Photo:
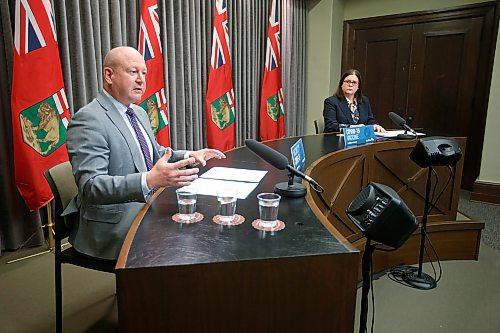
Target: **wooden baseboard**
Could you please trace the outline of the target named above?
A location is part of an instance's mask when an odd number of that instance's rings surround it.
[[[470,200],[474,201],[478,201],[487,203],[500,204],[500,183],[493,183],[477,181],[474,184],[473,190],[471,194]]]

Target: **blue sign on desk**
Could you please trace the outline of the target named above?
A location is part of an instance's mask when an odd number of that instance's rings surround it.
[[[292,163],[294,168],[303,171],[305,164],[306,159],[304,147],[302,139],[300,139],[292,145],[291,149]]]
[[[345,144],[345,146],[360,145],[367,143],[371,143],[376,141],[374,130],[374,125],[367,125],[365,126],[353,127],[345,128],[343,129]]]

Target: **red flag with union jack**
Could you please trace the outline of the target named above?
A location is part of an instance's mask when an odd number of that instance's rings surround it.
[[[284,119],[283,96],[281,73],[280,50],[280,34],[279,11],[277,7],[277,0],[272,0],[268,25],[268,32],[265,65],[262,87],[260,110],[260,137],[262,141],[267,140],[276,139],[284,137]]]
[[[13,77],[11,99],[14,152],[15,176],[16,186],[30,210],[35,210],[45,205],[52,200],[53,195],[43,175],[44,171],[55,165],[68,160],[66,145],[66,128],[70,118],[69,110],[64,88],[55,27],[55,22],[50,0],[16,0],[15,6],[14,52],[13,59]]]
[[[235,147],[235,125],[234,102],[234,94],[231,70],[231,63],[229,47],[229,34],[227,14],[227,4],[225,0],[217,0],[215,5],[214,18],[213,38],[210,70],[206,98],[206,109],[207,139],[208,147],[217,149],[224,151]]]
[[[147,79],[146,90],[141,101],[136,103],[146,110],[149,117],[154,134],[158,143],[166,147],[170,146],[169,121],[167,103],[165,92],[164,75],[162,48],[160,37],[160,27],[157,0],[143,0],[142,6],[139,35],[139,43],[138,50],[143,56],[145,60],[147,68]]]

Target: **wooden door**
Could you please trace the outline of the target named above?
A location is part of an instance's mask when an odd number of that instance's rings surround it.
[[[391,111],[396,112],[406,119],[412,127],[421,128],[426,131],[442,132],[445,136],[467,136],[467,146],[462,183],[463,188],[471,190],[476,179],[479,175],[494,52],[500,7],[499,2],[488,2],[455,8],[346,21],[344,25],[344,35],[342,65],[343,69],[356,68],[361,71],[365,81],[363,91],[370,99],[376,119],[385,127],[394,128],[386,114]]]
[[[464,172],[470,178],[464,179],[464,186],[471,186],[478,174],[474,175],[475,161],[481,160],[481,150],[478,146],[478,141],[482,138],[483,133],[474,132],[471,124],[480,121],[473,104],[475,98],[481,35],[483,23],[481,18],[472,18],[441,22],[417,24],[414,29],[412,51],[407,118],[413,126],[453,136],[464,136],[468,138],[468,148],[465,155]]]
[[[412,25],[359,30],[356,36],[354,58],[354,67],[361,72],[364,80],[363,93],[370,98],[375,118],[386,128],[390,128],[394,126],[388,117],[388,112],[394,111],[405,117],[407,100],[408,66],[410,61]]]
[[[468,123],[474,119],[473,102],[479,53],[479,43],[481,36],[482,18],[471,18],[451,21],[417,24],[414,28],[411,63],[411,77],[409,81],[408,111],[407,116],[414,126],[450,134],[456,136],[470,136]]]

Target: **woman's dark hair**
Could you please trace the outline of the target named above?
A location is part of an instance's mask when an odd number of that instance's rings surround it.
[[[337,89],[335,95],[337,97],[340,99],[344,99],[345,97],[343,90],[342,91],[342,86],[346,77],[350,75],[355,75],[358,79],[359,83],[358,84],[358,89],[356,92],[354,97],[355,97],[358,103],[362,103],[362,96],[363,98],[362,91],[362,79],[361,75],[359,71],[355,69],[347,69],[342,75],[339,81]]]

